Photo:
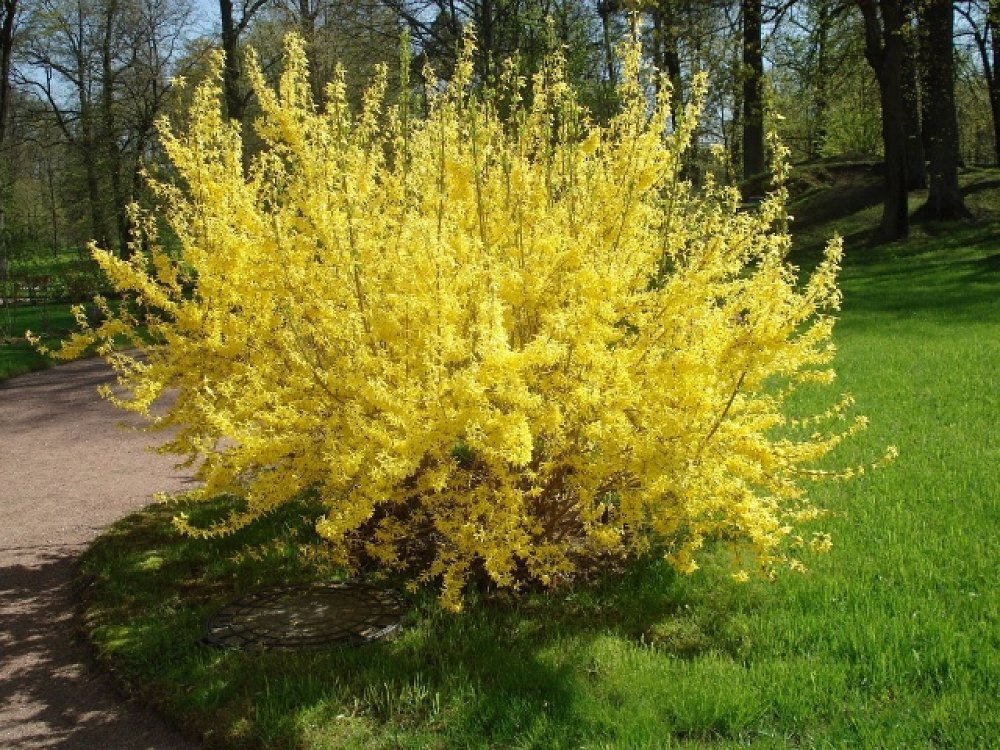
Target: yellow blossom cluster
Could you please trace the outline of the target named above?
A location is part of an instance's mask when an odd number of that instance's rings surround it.
[[[816,271],[802,283],[788,263],[782,190],[772,193],[755,212],[741,211],[738,192],[710,186],[696,193],[683,177],[683,158],[695,127],[697,103],[672,128],[668,84],[652,98],[636,45],[623,50],[620,112],[604,127],[592,122],[569,85],[558,53],[528,82],[510,66],[494,91],[476,92],[469,39],[451,82],[428,80],[429,100],[385,105],[386,76],[377,77],[358,114],[349,109],[342,75],[329,84],[323,109],[313,102],[302,44],[292,37],[280,85],[272,90],[253,63],[249,73],[262,111],[254,127],[262,150],[246,164],[240,128],[221,116],[219,77],[198,86],[184,132],[164,128],[163,143],[175,171],[171,182],[154,182],[171,240],[157,239],[157,220],[135,213],[146,247],[127,262],[100,251],[96,258],[127,302],[107,312],[107,322],[68,341],[66,355],[98,339],[132,395],[120,405],[143,413],[169,388],[178,393],[160,424],[177,429],[168,449],[190,457],[203,483],[193,500],[231,494],[244,500],[243,510],[217,526],[198,528],[180,516],[177,525],[193,534],[227,533],[308,491],[326,506],[315,528],[344,566],[375,565],[439,584],[443,605],[458,608],[469,577],[481,575],[501,587],[562,581],[582,563],[658,547],[681,572],[696,569],[695,552],[712,538],[752,551],[763,569],[801,566],[788,552],[795,522],[815,514],[801,487],[806,471],[863,422],[801,440],[787,438],[784,401],[799,383],[829,381],[840,244],[834,240]],[[142,356],[112,344],[125,333]]]

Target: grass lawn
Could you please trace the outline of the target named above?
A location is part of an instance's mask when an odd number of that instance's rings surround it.
[[[844,464],[877,457],[888,443],[899,445],[901,457],[886,469],[846,483],[816,485],[815,496],[833,512],[818,525],[834,535],[834,551],[811,559],[809,574],[738,585],[710,555],[699,573],[680,578],[656,560],[641,561],[626,575],[611,576],[594,588],[556,594],[479,600],[460,616],[441,614],[428,594],[418,595],[398,637],[358,649],[252,654],[218,651],[196,645],[206,616],[223,602],[261,583],[307,579],[318,573],[299,545],[309,538],[308,507],[290,508],[226,540],[207,542],[176,538],[169,526],[170,509],[156,507],[121,521],[85,555],[87,627],[98,652],[128,687],[213,748],[524,748],[805,747],[1000,747],[1000,595],[997,584],[1000,536],[1000,214],[996,173],[972,184],[968,203],[987,220],[961,226],[920,228],[910,241],[873,249],[857,233],[877,222],[878,207],[868,207],[805,231],[799,262],[812,262],[809,240],[840,226],[848,237],[844,311],[837,331],[839,388],[852,392],[873,426],[839,456]]]
[[[73,330],[76,325],[70,310],[71,303],[43,305],[21,305],[0,308],[0,380],[17,375],[46,368],[54,364],[51,359],[40,354],[23,338],[26,329],[42,336],[47,343],[53,344]]]
[[[4,305],[0,306],[0,380],[17,375],[46,368],[54,364],[53,360],[38,354],[24,338],[25,329],[41,335],[47,344],[54,344],[75,329],[75,322],[70,312],[73,303],[53,300],[90,300],[97,292],[106,292],[106,285],[95,262],[76,250],[68,249],[54,255],[45,251],[33,257],[15,258],[10,267],[10,278],[5,281],[0,280],[0,298],[8,299],[13,296],[12,288],[33,278],[48,277],[48,303]],[[19,294],[22,302],[26,299],[22,290]]]

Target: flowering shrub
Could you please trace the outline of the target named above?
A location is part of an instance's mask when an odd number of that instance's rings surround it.
[[[814,514],[801,486],[816,461],[865,423],[841,421],[844,402],[825,415],[840,428],[804,439],[787,438],[784,399],[801,382],[828,382],[840,243],[831,242],[824,261],[802,286],[785,260],[783,193],[777,190],[755,213],[740,212],[737,192],[711,188],[697,198],[678,174],[697,117],[694,106],[670,133],[668,87],[652,103],[643,84],[638,48],[623,53],[622,111],[604,128],[591,123],[567,84],[558,55],[526,86],[511,70],[493,93],[473,94],[470,41],[449,85],[433,86],[427,115],[417,116],[406,101],[384,109],[385,75],[374,82],[357,117],[348,110],[342,76],[330,85],[322,112],[313,104],[301,42],[293,40],[277,92],[251,70],[262,113],[255,126],[264,148],[244,173],[240,129],[221,116],[219,80],[198,86],[186,131],[162,133],[178,180],[154,185],[181,251],[172,256],[156,241],[154,220],[134,212],[150,250],[127,261],[96,252],[113,285],[134,302],[66,344],[67,356],[97,338],[132,395],[119,404],[142,413],[169,387],[179,391],[161,424],[178,428],[167,449],[190,456],[204,484],[191,498],[237,495],[246,505],[223,523],[201,529],[181,515],[176,523],[189,534],[226,534],[309,490],[327,507],[315,528],[345,566],[370,564],[440,583],[444,605],[457,608],[470,575],[485,575],[498,587],[561,581],[583,563],[661,546],[679,571],[696,569],[694,554],[708,539],[726,539],[768,570],[800,564],[788,555],[795,522]],[[117,351],[111,340],[124,333],[145,357]]]

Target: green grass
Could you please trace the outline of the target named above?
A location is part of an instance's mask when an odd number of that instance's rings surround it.
[[[656,560],[641,561],[625,574],[609,576],[595,587],[556,594],[479,599],[461,616],[441,614],[427,593],[414,597],[403,631],[394,639],[357,649],[251,654],[218,651],[196,645],[206,616],[221,603],[261,583],[311,578],[318,571],[299,548],[309,537],[309,506],[289,509],[229,539],[207,542],[177,538],[169,528],[169,509],[156,507],[120,522],[86,554],[86,624],[99,653],[131,690],[214,748],[532,748],[795,747],[974,748],[1000,746],[1000,595],[996,589],[1000,547],[1000,218],[1000,190],[989,186],[970,193],[983,218],[979,223],[917,228],[909,242],[871,248],[858,233],[878,220],[877,205],[834,219],[850,240],[843,282],[846,302],[837,332],[839,388],[852,392],[873,426],[839,456],[846,463],[873,458],[889,443],[898,445],[902,456],[890,467],[852,482],[816,485],[815,497],[833,511],[821,524],[836,540],[831,554],[810,559],[810,573],[739,586],[710,555],[702,571],[680,578]],[[796,259],[806,267],[816,258],[807,236]],[[833,225],[826,223],[803,231],[829,235]]]
[[[55,253],[48,250],[39,249],[33,252],[29,252],[12,259],[8,269],[11,276],[15,277],[34,276],[55,276],[84,271],[96,271],[96,265],[87,252],[74,248],[65,248]]]
[[[62,303],[47,305],[25,305],[4,307],[0,308],[0,380],[17,375],[46,368],[54,364],[53,360],[37,352],[24,337],[25,330],[29,330],[40,336],[49,344],[54,344],[74,329],[75,322],[70,312],[71,304]]]
[[[38,353],[24,338],[25,329],[41,336],[47,344],[56,344],[76,327],[70,311],[74,301],[90,300],[97,292],[107,292],[95,262],[75,250],[68,249],[59,253],[41,252],[31,256],[15,258],[10,264],[8,278],[0,281],[0,298],[7,299],[17,296],[21,303],[14,305],[0,305],[0,380],[52,366],[55,361]],[[47,303],[26,304],[25,284],[33,284],[38,277],[48,277]]]

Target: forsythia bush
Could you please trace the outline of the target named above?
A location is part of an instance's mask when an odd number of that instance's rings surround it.
[[[736,192],[714,188],[697,198],[678,172],[697,117],[693,107],[671,132],[667,90],[650,102],[635,46],[623,54],[622,112],[605,128],[592,124],[567,84],[558,54],[528,86],[509,70],[496,92],[473,94],[470,41],[449,85],[433,85],[426,116],[406,102],[384,109],[385,75],[373,84],[357,117],[348,109],[342,77],[331,84],[322,110],[312,100],[301,43],[293,39],[277,93],[253,66],[251,76],[263,112],[255,125],[264,148],[245,172],[240,129],[221,117],[218,79],[198,86],[186,131],[162,133],[177,178],[153,183],[180,249],[170,252],[156,240],[156,221],[135,211],[147,249],[127,262],[97,251],[103,270],[128,300],[96,330],[84,330],[63,348],[68,356],[97,339],[132,395],[120,404],[143,413],[169,388],[178,392],[161,424],[177,430],[167,449],[190,456],[203,483],[194,500],[231,494],[245,500],[245,509],[219,525],[197,529],[182,515],[177,525],[193,534],[227,533],[308,491],[320,497],[327,510],[315,528],[345,566],[371,565],[440,583],[444,605],[458,608],[469,576],[484,575],[501,587],[561,581],[580,565],[659,546],[682,572],[697,568],[693,555],[706,540],[723,538],[768,570],[800,564],[789,556],[794,523],[815,513],[803,493],[803,479],[823,473],[808,468],[864,423],[843,419],[843,402],[825,415],[839,428],[791,440],[783,402],[797,384],[828,381],[840,243],[833,242],[815,273],[802,286],[784,259],[789,245],[780,189],[754,213],[741,213]],[[112,345],[124,333],[143,356]]]

